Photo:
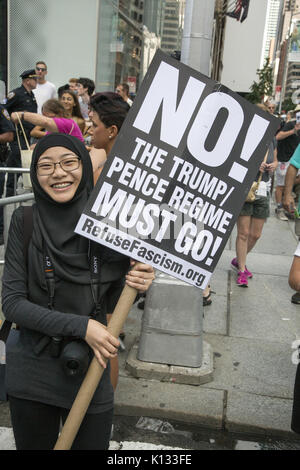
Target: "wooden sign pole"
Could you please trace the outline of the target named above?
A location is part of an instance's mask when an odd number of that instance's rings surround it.
[[[79,429],[97,387],[102,376],[104,369],[94,357],[79,390],[60,435],[55,445],[54,450],[69,450],[71,447]],[[108,330],[114,337],[118,338],[137,294],[137,290],[126,285],[123,290],[108,326]]]

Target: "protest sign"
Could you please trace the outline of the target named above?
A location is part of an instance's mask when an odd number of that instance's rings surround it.
[[[263,158],[278,127],[278,120],[245,100],[234,92],[185,65],[158,51],[155,56],[93,192],[76,228],[77,233],[137,260],[150,264],[155,268],[203,289],[206,285],[220,257]]]

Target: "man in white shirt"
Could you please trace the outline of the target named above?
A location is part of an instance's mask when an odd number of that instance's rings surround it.
[[[43,105],[48,99],[52,99],[57,97],[56,88],[54,84],[46,80],[45,77],[47,74],[47,64],[43,61],[38,61],[36,64],[36,73],[38,77],[36,89],[35,88],[34,92],[38,107],[38,113],[41,114]]]

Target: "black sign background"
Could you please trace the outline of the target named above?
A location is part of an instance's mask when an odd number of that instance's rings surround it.
[[[278,120],[251,104],[229,89],[158,51],[153,60],[132,107],[129,112],[85,210],[76,228],[76,232],[136,259],[151,264],[158,269],[201,288],[205,287],[222,253],[251,185],[278,126]],[[125,203],[131,209],[127,218],[124,208]]]

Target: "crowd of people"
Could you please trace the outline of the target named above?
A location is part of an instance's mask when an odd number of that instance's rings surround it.
[[[298,212],[294,210],[298,202],[300,191],[300,178],[296,169],[295,157],[299,152],[298,148],[300,141],[300,104],[283,116],[276,115],[276,105],[272,100],[264,104],[257,104],[260,108],[280,118],[278,129],[262,162],[256,178],[259,183],[257,193],[254,201],[245,201],[237,222],[236,256],[231,262],[231,266],[237,273],[236,284],[241,287],[248,287],[248,280],[253,277],[252,271],[246,267],[246,255],[251,251],[261,236],[264,225],[270,214],[270,199],[274,190],[275,208],[275,213],[279,221],[284,222],[291,218],[296,220],[295,227],[299,227],[298,222]],[[296,291],[290,300],[294,303],[300,304],[300,292]]]
[[[73,449],[108,449],[113,413],[113,394],[118,382],[118,366],[117,351],[121,342],[107,331],[107,325],[125,283],[144,295],[154,279],[154,271],[150,265],[139,263],[86,240],[74,233],[76,223],[99,176],[132,103],[127,83],[120,83],[114,92],[95,93],[95,83],[89,77],[70,78],[68,83],[58,88],[46,79],[48,70],[45,61],[38,61],[34,68],[24,71],[20,76],[22,85],[8,93],[6,102],[0,105],[0,155],[3,166],[21,168],[21,150],[26,149],[29,141],[33,151],[30,174],[35,200],[32,210],[32,231],[28,245],[28,256],[24,256],[24,211],[22,206],[14,212],[10,226],[5,256],[2,297],[2,309],[7,320],[17,324],[20,333],[18,342],[10,347],[7,356],[7,374],[6,383],[17,449],[51,449],[55,443],[59,432],[60,420],[64,422],[78,390],[82,373],[70,380],[59,359],[66,354],[69,346],[83,350],[84,362],[89,362],[94,354],[105,371],[73,445]],[[237,221],[236,254],[230,265],[237,272],[236,283],[238,287],[248,287],[248,282],[253,276],[252,267],[247,265],[247,257],[261,236],[265,222],[270,214],[270,199],[275,186],[276,216],[281,223],[299,215],[296,207],[300,184],[298,173],[300,166],[300,104],[285,116],[261,163],[256,179],[258,186],[255,199],[244,203]],[[300,305],[300,243],[291,270],[289,282],[295,292],[290,301]],[[294,430],[300,432],[300,391],[295,395]],[[101,262],[101,272],[95,292],[91,264],[95,259]],[[6,197],[15,193],[14,175],[8,175],[6,182]],[[209,285],[203,292],[203,306],[212,305],[211,288]],[[276,105],[271,101],[257,106],[272,114],[276,114]],[[0,244],[3,244],[3,213],[0,209]],[[0,195],[4,195],[5,179],[0,173]],[[45,259],[50,267],[46,274]],[[300,370],[297,376],[300,383]]]
[[[94,173],[99,174],[106,158],[103,148],[98,150],[91,144],[92,124],[89,114],[89,106],[91,98],[95,92],[95,84],[92,79],[84,77],[72,78],[65,84],[57,88],[53,83],[47,80],[48,67],[45,61],[37,61],[35,67],[25,71],[20,75],[21,85],[8,93],[7,97],[0,109],[3,118],[0,122],[0,134],[2,133],[1,144],[3,140],[1,161],[8,167],[15,168],[22,167],[20,150],[26,150],[28,146],[32,149],[42,137],[52,132],[59,132],[75,136],[84,142],[91,154]],[[132,101],[129,96],[129,87],[127,83],[121,83],[116,88],[115,92],[131,107]],[[13,173],[8,173],[5,196],[9,197],[15,194],[15,185],[16,179]],[[4,243],[3,209],[0,208],[0,244]],[[0,196],[4,195],[4,182],[5,176],[3,172],[0,176]],[[13,139],[4,137],[7,130],[13,133]],[[9,155],[7,155],[7,145],[8,141],[10,149]]]
[[[75,234],[74,229],[131,105],[118,93],[94,93],[94,83],[91,79],[79,78],[76,82],[76,87],[64,86],[57,95],[54,86],[46,81],[47,65],[37,61],[36,68],[21,73],[22,85],[8,94],[5,106],[0,106],[0,143],[3,148],[3,164],[10,162],[11,166],[21,167],[20,151],[29,140],[33,149],[30,176],[35,200],[29,214],[22,205],[13,213],[6,246],[2,290],[2,308],[6,321],[18,325],[18,340],[7,349],[6,385],[16,446],[18,450],[44,450],[53,448],[58,437],[61,424],[66,418],[91,360],[94,356],[103,368],[104,372],[71,449],[97,450],[108,449],[112,427],[113,409],[113,392],[117,385],[118,375],[117,352],[121,342],[108,331],[107,325],[125,284],[144,294],[154,280],[154,269],[149,265],[137,262]],[[14,124],[23,123],[24,133]],[[43,86],[35,96],[38,83]],[[7,152],[9,141],[12,152]],[[16,132],[21,143],[19,148]]]

